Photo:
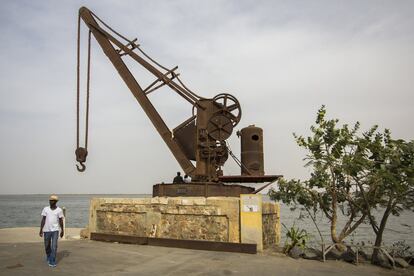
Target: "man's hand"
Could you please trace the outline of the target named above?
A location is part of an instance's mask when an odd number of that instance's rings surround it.
[[[39,236],[42,237],[43,237],[43,229],[45,224],[46,216],[42,216],[41,224],[40,225]]]
[[[64,228],[63,217],[61,217],[60,219],[59,217],[60,231],[61,229],[60,236],[62,238],[63,238],[64,232]]]

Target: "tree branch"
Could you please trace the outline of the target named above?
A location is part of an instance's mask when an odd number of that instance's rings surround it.
[[[365,214],[363,214],[359,220],[352,226],[350,227],[348,231],[346,231],[344,236],[343,238],[347,237],[347,236],[355,230],[365,219],[367,215]]]
[[[371,207],[369,202],[366,196],[365,191],[363,188],[363,186],[354,176],[354,180],[357,184],[363,197],[366,207],[366,209],[361,208],[361,212],[368,214],[368,217],[369,219],[374,232],[377,235],[379,231],[379,227],[378,227],[377,223],[372,215],[371,211]]]

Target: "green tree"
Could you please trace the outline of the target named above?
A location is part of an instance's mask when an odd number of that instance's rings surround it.
[[[407,142],[401,139],[397,140],[392,139],[390,131],[386,129],[383,133],[377,132],[377,127],[375,126],[365,133],[357,141],[358,147],[356,152],[348,161],[345,166],[345,170],[347,170],[357,185],[357,189],[356,193],[362,200],[361,209],[367,214],[369,221],[376,236],[374,245],[376,246],[373,253],[372,262],[374,263],[378,262],[379,246],[381,246],[383,241],[383,234],[389,217],[392,215],[398,216],[404,210],[409,210],[414,211],[414,141]],[[372,213],[375,208],[376,216]]]
[[[268,193],[272,199],[302,207],[308,212],[319,232],[313,213],[322,212],[330,221],[331,238],[333,242],[340,243],[362,223],[366,220],[370,223],[375,234],[375,247],[372,262],[376,263],[378,259],[379,249],[383,242],[383,235],[388,219],[392,215],[398,216],[403,210],[414,211],[414,141],[407,142],[401,139],[392,139],[390,131],[386,129],[383,133],[377,131],[379,127],[375,126],[358,136],[359,124],[357,122],[351,129],[346,125],[337,128],[338,119],[325,120],[326,110],[323,105],[318,111],[316,125],[311,127],[312,136],[305,138],[301,136],[294,135],[296,141],[299,146],[307,150],[306,166],[312,166],[312,172],[310,178],[304,181],[298,180],[280,181],[278,190],[272,190]],[[339,211],[345,216],[346,221],[338,235],[337,222]]]
[[[310,215],[310,209],[315,212],[320,211],[327,217],[330,222],[330,230],[331,238],[334,243],[343,243],[343,240],[355,230],[367,217],[367,213],[361,210],[362,203],[360,198],[354,193],[356,189],[357,184],[349,173],[344,167],[357,150],[358,138],[356,134],[360,126],[358,122],[351,128],[347,125],[338,128],[338,119],[326,120],[326,112],[325,105],[318,110],[316,121],[316,125],[310,128],[312,135],[306,138],[302,136],[294,135],[297,144],[308,152],[305,159],[307,162],[305,166],[309,166],[313,169],[310,178],[304,181],[294,179],[289,181],[283,180],[279,182],[279,190],[270,190],[269,194],[272,199],[282,201],[289,204],[293,204],[304,207]],[[347,219],[342,229],[338,229],[338,216],[340,212]]]

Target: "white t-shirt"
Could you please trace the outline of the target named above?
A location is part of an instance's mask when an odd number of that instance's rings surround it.
[[[58,231],[60,230],[59,219],[59,218],[63,218],[63,212],[61,208],[59,207],[55,207],[57,208],[53,210],[49,207],[51,206],[47,206],[43,208],[41,215],[46,217],[45,224],[42,231],[47,232]]]

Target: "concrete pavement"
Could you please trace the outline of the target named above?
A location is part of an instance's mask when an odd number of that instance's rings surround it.
[[[339,261],[328,261],[324,263],[318,261],[302,260],[295,260],[280,254],[267,253],[254,255],[238,253],[231,253],[157,247],[142,245],[133,245],[82,240],[71,240],[59,243],[58,254],[58,267],[49,269],[44,259],[43,245],[41,241],[26,243],[17,243],[10,239],[8,243],[0,243],[0,275],[135,275],[261,275],[304,275],[308,276],[315,275],[351,275],[355,276],[364,275],[414,275],[413,270],[387,270],[367,264],[362,264],[357,266]]]

